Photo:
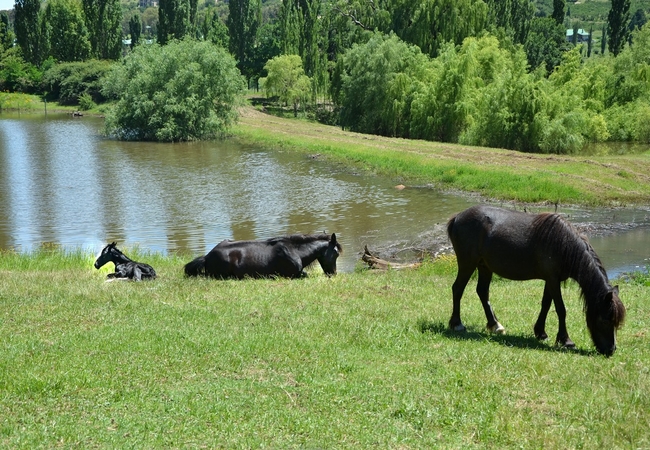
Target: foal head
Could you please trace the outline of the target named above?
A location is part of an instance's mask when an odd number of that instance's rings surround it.
[[[116,242],[112,242],[103,248],[96,260],[93,266],[97,269],[101,268],[105,264],[114,260],[114,257],[121,255],[121,253],[116,247]]]
[[[337,241],[335,233],[333,233],[330,238],[327,246],[321,254],[317,258],[325,274],[329,276],[333,276],[337,273],[336,262],[338,258],[342,251],[342,247]]]

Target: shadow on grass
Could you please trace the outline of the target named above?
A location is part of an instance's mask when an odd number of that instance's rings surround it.
[[[470,327],[464,332],[451,331],[445,323],[423,320],[418,320],[417,327],[421,333],[432,333],[441,335],[447,338],[462,341],[488,341],[515,348],[528,349],[556,352],[568,352],[583,356],[598,356],[597,351],[577,348],[570,349],[548,344],[549,341],[541,341],[530,335],[516,334],[504,334],[506,335],[493,334],[486,331],[478,331]]]

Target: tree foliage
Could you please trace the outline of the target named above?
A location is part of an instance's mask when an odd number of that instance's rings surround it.
[[[40,20],[41,0],[16,0],[14,7],[14,29],[17,42],[21,49],[24,57],[26,61],[38,66],[45,59],[43,46],[43,42],[41,34]]]
[[[209,42],[186,38],[181,41],[174,40],[163,46],[156,44],[136,47],[125,59],[124,64],[117,65],[106,78],[104,93],[118,101],[106,118],[106,132],[120,139],[131,140],[182,141],[205,139],[223,135],[237,118],[237,109],[241,102],[245,85],[233,58],[223,49]]]
[[[89,58],[91,54],[91,45],[89,39],[89,33],[84,21],[80,4],[74,0],[49,0],[46,5],[42,19],[43,41],[46,45],[46,54],[61,62],[83,61]]]
[[[268,76],[260,80],[268,96],[277,97],[282,103],[293,105],[294,116],[297,116],[298,107],[307,102],[311,94],[311,79],[305,74],[300,57],[297,55],[283,55],[275,57],[267,62],[264,68],[267,72]]]
[[[121,54],[122,30],[121,26],[122,12],[120,0],[82,0],[83,9],[85,17],[86,25],[89,31],[89,36],[93,56],[102,59],[111,59],[115,60],[120,58]]]
[[[191,35],[192,26],[193,24],[192,20],[196,15],[196,0],[159,0],[159,20],[157,32],[158,34],[158,43],[163,46],[173,39],[182,40],[187,34]]]
[[[630,0],[612,0],[611,8],[608,17],[608,28],[607,30],[609,50],[616,57],[622,50],[628,40],[629,32],[630,32],[628,26],[630,19]]]
[[[235,57],[238,66],[242,74],[249,80],[255,75],[252,69],[253,50],[257,43],[257,35],[258,29],[261,24],[261,0],[230,0],[228,4],[229,9],[229,13],[226,25],[229,31],[229,46],[231,54]]]

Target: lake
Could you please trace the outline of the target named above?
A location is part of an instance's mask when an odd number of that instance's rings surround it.
[[[137,247],[154,252],[185,252],[194,255],[204,254],[223,239],[256,239],[294,233],[335,232],[346,250],[340,260],[339,271],[353,271],[365,244],[371,249],[392,247],[398,249],[417,248],[423,237],[446,222],[451,215],[478,202],[470,196],[448,194],[426,186],[398,189],[391,179],[359,174],[346,168],[293,152],[263,150],[230,140],[213,142],[169,144],[113,141],[100,136],[102,119],[93,117],[74,118],[64,114],[29,114],[1,113],[0,122],[0,248],[28,251],[50,244],[71,249],[80,248],[95,252],[108,242],[116,240],[121,248]],[[611,233],[591,237],[591,241],[611,275],[648,264],[650,244],[650,209],[642,208],[599,211],[587,208],[559,208],[572,222],[614,225]]]

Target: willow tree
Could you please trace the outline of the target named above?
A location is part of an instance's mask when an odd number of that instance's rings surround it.
[[[188,37],[182,40],[174,40],[163,46],[158,44],[140,45],[127,55],[123,64],[116,64],[109,75],[105,77],[103,94],[116,100],[114,107],[107,113],[105,125],[107,134],[126,140],[181,141],[208,139],[223,136],[237,119],[238,107],[242,104],[245,85],[232,57],[226,50],[207,41],[196,41]]]
[[[404,16],[410,15],[410,25],[404,29],[395,31],[401,38],[408,42],[417,45],[426,54],[435,57],[443,44],[449,41],[459,46],[467,36],[475,36],[485,29],[488,18],[488,8],[484,0],[422,0],[414,2],[407,0],[402,0],[400,8],[411,8],[410,14],[400,14]]]

